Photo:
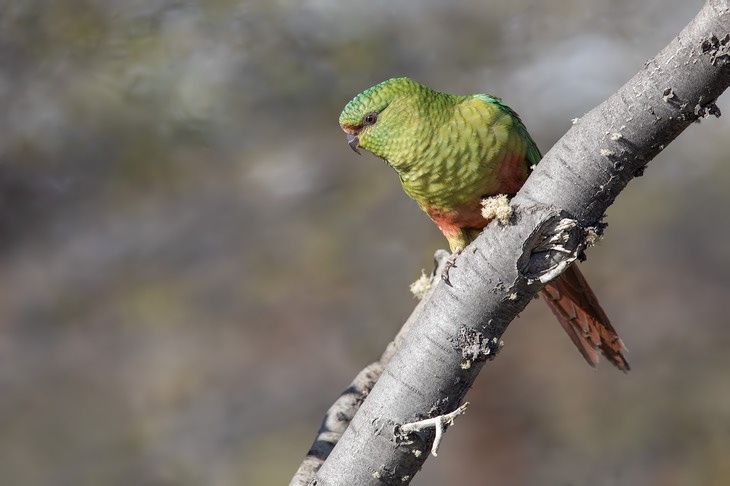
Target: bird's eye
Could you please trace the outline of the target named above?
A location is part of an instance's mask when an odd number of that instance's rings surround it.
[[[372,125],[376,123],[377,121],[377,114],[375,113],[367,113],[363,118],[363,125]]]

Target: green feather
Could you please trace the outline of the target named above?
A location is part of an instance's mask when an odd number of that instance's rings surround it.
[[[540,160],[541,154],[517,114],[498,98],[484,94],[457,96],[436,91],[407,78],[394,78],[365,90],[350,101],[338,119],[343,129],[358,137],[359,146],[382,158],[398,172],[403,188],[438,225],[452,246],[462,247],[472,239],[473,232],[489,222],[479,216],[479,203],[483,197],[504,193],[511,195],[517,191],[529,174],[531,166]],[[377,114],[377,121],[371,125],[363,120],[367,114]]]

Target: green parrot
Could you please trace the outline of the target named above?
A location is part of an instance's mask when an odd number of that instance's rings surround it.
[[[357,94],[346,106],[339,117],[339,124],[346,133],[350,147],[357,152],[362,148],[383,159],[398,173],[403,189],[435,223],[447,239],[452,252],[444,277],[448,283],[448,270],[459,253],[472,241],[490,221],[482,215],[482,199],[502,194],[512,197],[526,181],[533,166],[541,160],[541,154],[518,115],[498,98],[485,94],[458,96],[433,90],[408,78],[392,78]],[[629,371],[629,365],[622,353],[625,348],[591,289],[575,264],[570,266],[559,278],[547,284],[540,293],[586,361],[594,367],[598,364],[598,350],[621,371]]]

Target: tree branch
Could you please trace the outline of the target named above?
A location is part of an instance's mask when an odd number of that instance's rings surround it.
[[[340,438],[349,425],[353,417],[378,380],[405,336],[420,316],[426,303],[435,289],[435,284],[441,281],[440,274],[450,254],[444,250],[438,250],[434,256],[434,269],[428,278],[428,287],[420,297],[420,301],[392,342],[388,345],[378,361],[373,362],[360,371],[353,381],[340,395],[326,412],[317,435],[304,460],[290,482],[290,486],[303,486],[309,484]]]
[[[692,122],[710,115],[720,116],[715,101],[730,84],[730,7],[727,0],[708,0],[695,19],[661,52],[615,94],[576,123],[545,156],[511,204],[515,211],[510,224],[501,226],[494,220],[476,241],[464,251],[450,275],[453,287],[437,283],[432,295],[419,304],[419,314],[388,365],[310,485],[322,486],[343,485],[408,484],[425,460],[434,438],[433,429],[410,434],[405,441],[399,431],[403,424],[447,414],[457,409],[487,358],[494,356],[499,338],[509,324],[550,278],[554,278],[583,251],[602,230],[601,217],[631,179],[642,174],[644,166]]]

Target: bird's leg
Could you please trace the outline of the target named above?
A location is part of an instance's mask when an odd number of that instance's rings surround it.
[[[457,246],[447,260],[442,271],[441,278],[447,285],[451,286],[451,283],[449,279],[449,273],[451,268],[456,268],[455,262],[459,255],[463,252],[463,248]]]

